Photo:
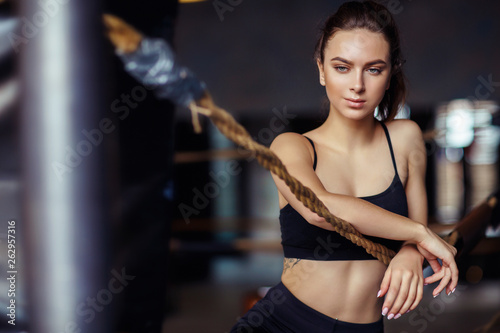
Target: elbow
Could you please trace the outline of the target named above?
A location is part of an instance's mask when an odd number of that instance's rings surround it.
[[[321,217],[317,214],[313,212],[310,212],[306,218],[307,221],[311,224],[318,225],[322,223],[326,223],[326,220],[322,217]]]
[[[311,224],[314,225],[321,227],[323,227],[328,223],[325,218],[324,218],[320,216],[316,213],[308,209],[307,208],[307,212],[305,212],[303,216],[306,221]]]

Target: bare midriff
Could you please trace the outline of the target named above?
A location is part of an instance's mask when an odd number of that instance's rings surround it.
[[[355,323],[373,323],[380,319],[382,310],[383,298],[376,298],[383,277],[387,267],[377,260],[343,261],[320,261],[301,259],[285,258],[285,267],[281,279],[283,283],[297,299],[313,309],[330,317],[343,321]]]

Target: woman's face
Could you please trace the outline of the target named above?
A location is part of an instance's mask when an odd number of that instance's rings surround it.
[[[374,110],[380,102],[389,86],[391,71],[389,49],[389,44],[381,33],[375,33],[362,28],[349,31],[341,30],[335,33],[325,47],[323,65],[318,59],[318,65],[320,73],[320,83],[325,86],[327,95],[330,102],[330,112],[335,112],[349,119],[362,119],[368,116],[373,117]]]

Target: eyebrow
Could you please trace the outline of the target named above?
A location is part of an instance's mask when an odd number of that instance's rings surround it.
[[[380,64],[387,65],[387,63],[381,59],[376,59],[378,60],[374,60],[367,63],[366,65],[371,66],[371,65]],[[331,61],[338,61],[343,62],[350,65],[354,64],[350,61],[346,59],[339,57],[334,57],[336,58],[332,58]]]

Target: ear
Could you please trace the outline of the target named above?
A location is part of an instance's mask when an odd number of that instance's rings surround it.
[[[317,59],[317,64],[319,72],[319,81],[322,86],[324,86],[326,85],[325,81],[324,70],[323,64],[321,63],[320,59]]]

